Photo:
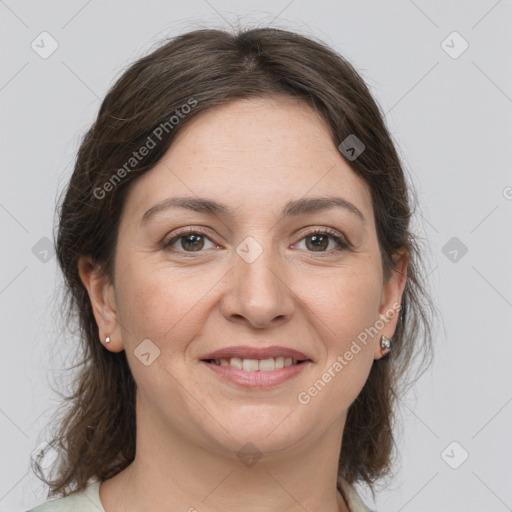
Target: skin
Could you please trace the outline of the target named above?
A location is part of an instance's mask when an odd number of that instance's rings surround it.
[[[337,467],[347,409],[362,389],[374,360],[381,358],[380,336],[395,333],[397,314],[354,356],[306,406],[298,402],[297,395],[311,387],[349,348],[358,335],[399,302],[405,285],[407,257],[403,251],[389,281],[384,280],[369,188],[341,156],[320,116],[302,101],[284,98],[238,100],[196,116],[180,133],[159,164],[135,181],[127,196],[120,223],[114,282],[103,276],[99,268],[82,258],[78,269],[91,298],[101,340],[112,338],[105,350],[125,351],[137,385],[137,454],[131,466],[101,485],[100,496],[106,512],[158,510],[209,511],[348,511],[347,505],[336,489]],[[281,345],[298,349],[314,360],[301,374],[270,389],[248,389],[220,380],[199,358],[215,349],[238,345],[264,346]],[[234,218],[177,208],[164,210],[146,224],[139,223],[144,213],[160,201],[177,196],[205,197],[225,204],[235,211]],[[365,223],[346,208],[333,208],[279,220],[284,205],[292,199],[339,196],[353,203],[365,217]],[[332,238],[318,249],[311,242],[311,230],[333,228],[352,243],[352,250],[340,249]],[[178,229],[189,226],[206,230],[198,252],[179,237],[171,247],[163,247]],[[260,244],[263,253],[249,264],[235,250],[250,235]],[[146,367],[133,352],[147,338],[160,350],[160,355]],[[254,466],[243,464],[237,454],[250,441],[263,456]]]

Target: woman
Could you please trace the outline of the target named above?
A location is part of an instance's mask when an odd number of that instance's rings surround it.
[[[370,486],[391,471],[393,413],[411,357],[429,354],[428,296],[421,283],[418,242],[410,230],[410,194],[401,164],[377,106],[362,79],[345,59],[318,41],[284,30],[261,28],[231,34],[216,30],[197,30],[175,38],[132,65],[107,94],[94,125],[85,136],[60,211],[56,253],[67,283],[69,312],[78,316],[84,351],[83,365],[57,436],[48,446],[59,453],[51,481],[36,462],[36,471],[59,499],[32,510],[102,510],[106,512],[145,510],[369,511],[352,485],[359,482]]]

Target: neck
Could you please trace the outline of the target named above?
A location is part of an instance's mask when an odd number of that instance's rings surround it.
[[[337,419],[325,433],[277,449],[267,442],[261,452],[253,443],[219,443],[214,439],[207,440],[187,425],[171,429],[152,414],[149,405],[137,399],[137,424],[136,457],[130,466],[100,486],[100,497],[106,512],[126,512],[162,509],[192,512],[211,512],[220,510],[262,512],[290,512],[295,511],[350,512],[336,486],[339,454],[346,415]]]

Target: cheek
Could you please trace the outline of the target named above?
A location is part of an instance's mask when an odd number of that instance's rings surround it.
[[[330,398],[347,407],[357,396],[365,383],[374,358],[374,348],[378,337],[371,328],[379,318],[379,309],[382,291],[380,269],[372,265],[362,265],[357,268],[345,268],[320,286],[318,281],[313,294],[309,296],[309,308],[312,313],[310,320],[321,337],[325,354],[319,379],[333,383],[328,385]]]
[[[335,332],[344,333],[340,341],[345,345],[349,341],[355,340],[360,334],[375,323],[378,318],[381,298],[381,287],[375,274],[373,278],[368,274],[359,279],[349,280],[342,280],[341,289],[337,294],[334,302],[335,311],[331,311]]]
[[[125,333],[123,337],[125,344],[134,347],[144,339],[150,339],[163,351],[177,351],[195,335],[195,331],[201,326],[198,316],[204,315],[208,293],[219,277],[202,273],[200,279],[194,279],[189,270],[181,273],[179,269],[162,266],[147,266],[140,262],[135,265],[126,264],[122,276],[130,276],[122,279],[117,285],[118,293],[118,314],[120,323]]]
[[[379,317],[382,288],[382,277],[380,273],[380,268],[368,263],[342,269],[323,281],[317,281],[314,287],[309,283],[304,289],[304,293],[309,293],[308,305],[319,320],[319,324],[324,326],[323,330],[327,335],[325,340],[330,350],[337,348],[341,353],[364,329],[373,325]]]

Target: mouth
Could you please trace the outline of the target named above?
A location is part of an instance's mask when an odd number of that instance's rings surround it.
[[[260,390],[273,388],[290,380],[304,372],[313,363],[310,359],[300,360],[280,356],[275,358],[255,359],[248,359],[235,357],[216,359],[207,359],[201,360],[201,363],[217,377],[222,382],[245,389]]]
[[[266,347],[244,346],[236,346],[226,347],[204,355],[200,359],[201,363],[222,381],[231,383],[244,388],[260,389],[275,386],[297,376],[315,362],[308,355],[293,348],[275,345]]]
[[[261,359],[241,358],[237,357],[214,359],[203,359],[202,361],[209,364],[213,364],[218,366],[229,367],[246,372],[271,372],[277,370],[310,362],[312,360],[306,359],[300,360],[289,357],[280,356]]]

